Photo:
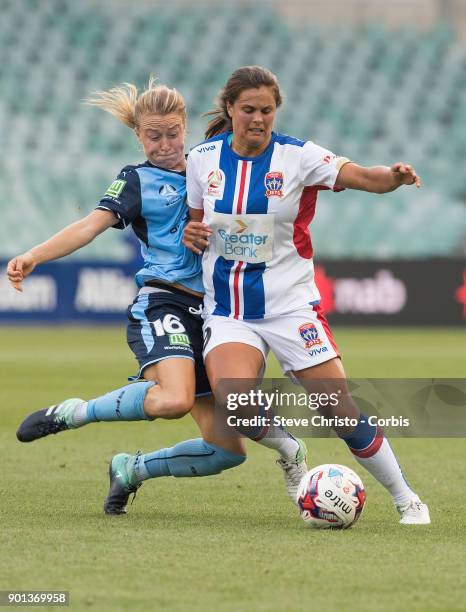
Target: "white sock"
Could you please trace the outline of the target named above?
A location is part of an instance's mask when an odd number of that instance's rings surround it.
[[[356,460],[366,469],[389,491],[393,498],[394,503],[399,506],[403,506],[411,501],[420,501],[419,498],[409,486],[405,479],[395,456],[387,439],[384,437],[383,441],[378,451],[370,457],[362,458],[355,455]]]
[[[299,449],[299,444],[293,436],[281,428],[271,425],[264,434],[259,437],[254,439],[257,443],[268,448],[276,450],[284,460],[293,460],[295,459]]]
[[[72,427],[75,428],[81,427],[89,422],[87,418],[87,412],[88,402],[86,401],[77,406],[74,411],[72,417]]]

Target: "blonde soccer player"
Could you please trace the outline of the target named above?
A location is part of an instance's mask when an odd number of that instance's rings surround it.
[[[157,83],[152,77],[146,90],[139,93],[134,85],[129,84],[96,94],[88,102],[110,113],[130,128],[141,145],[146,158],[141,164],[124,166],[102,197],[95,210],[81,220],[66,227],[45,242],[14,258],[8,263],[7,274],[12,286],[21,292],[24,280],[40,264],[61,258],[83,247],[109,228],[123,229],[131,226],[140,243],[144,265],[135,275],[139,290],[135,300],[128,308],[127,341],[139,364],[139,370],[134,378],[138,381],[88,401],[78,398],[68,399],[50,407],[33,412],[20,425],[16,435],[20,441],[27,442],[99,421],[129,421],[179,418],[190,412],[200,429],[202,438],[184,441],[171,447],[144,454],[119,453],[113,457],[109,468],[110,488],[103,507],[107,514],[124,514],[129,496],[147,479],[168,476],[183,477],[208,476],[239,465],[246,459],[245,441],[238,435],[219,436],[214,425],[214,408],[202,356],[202,312],[203,289],[200,257],[183,246],[182,237],[187,222],[185,137],[186,133],[186,106],[182,95],[176,90]],[[306,466],[304,456],[296,457],[294,438],[284,433],[282,437],[267,436],[259,443],[277,449],[288,487],[294,486],[292,497]]]

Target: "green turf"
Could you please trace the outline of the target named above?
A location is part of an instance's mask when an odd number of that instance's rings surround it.
[[[276,610],[441,611],[465,609],[466,513],[464,474],[466,445],[464,440],[393,440],[393,444],[412,484],[430,505],[433,524],[428,527],[401,527],[387,494],[352,458],[342,443],[336,440],[312,439],[310,464],[339,461],[358,470],[366,485],[368,500],[363,517],[354,529],[344,532],[317,532],[306,529],[287,499],[272,453],[251,443],[249,460],[236,470],[205,479],[161,479],[144,484],[127,516],[109,519],[100,510],[107,486],[107,462],[114,452],[140,448],[146,451],[198,434],[189,417],[177,422],[99,424],[26,445],[17,443],[13,434],[20,419],[33,409],[76,395],[91,397],[121,385],[136,368],[121,329],[79,328],[70,329],[0,328],[0,416],[1,472],[0,589],[69,589],[73,610],[214,610],[227,611]],[[466,337],[464,330],[389,330],[335,329],[336,338],[342,350],[348,374],[355,377],[465,377]],[[270,374],[277,374],[272,363]]]

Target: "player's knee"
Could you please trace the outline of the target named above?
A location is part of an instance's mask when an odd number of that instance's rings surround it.
[[[170,406],[170,414],[167,418],[175,419],[183,417],[190,412],[194,404],[195,398],[187,393],[181,393],[173,398],[173,402]]]
[[[168,405],[163,407],[163,411],[161,411],[161,399],[160,395],[164,393],[164,390],[158,385],[149,389],[146,395],[144,406],[144,410],[149,418],[155,418],[161,416],[166,419],[175,419],[182,418],[191,411],[195,401],[194,395],[188,391],[183,389],[178,389],[172,393],[168,393],[170,397],[168,403],[164,397],[163,403]]]
[[[236,455],[232,457],[231,457],[228,462],[225,462],[226,466],[222,469],[228,469],[232,468],[237,467],[245,462],[247,458],[246,455]]]
[[[211,464],[212,474],[217,474],[223,471],[237,467],[246,461],[246,455],[238,454],[232,452],[213,445],[208,445],[216,451],[212,456],[212,460]]]

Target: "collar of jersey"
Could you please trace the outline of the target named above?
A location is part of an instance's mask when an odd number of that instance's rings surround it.
[[[275,132],[272,132],[270,144],[267,147],[260,155],[252,157],[247,157],[238,155],[232,148],[231,145],[233,137],[233,132],[229,132],[225,134],[225,139],[229,147],[231,155],[238,159],[242,160],[253,161],[258,161],[265,157],[269,152],[274,145],[275,140],[276,136]]]
[[[183,176],[187,175],[186,174],[186,170],[180,171],[173,170],[160,167],[154,164],[148,160],[147,159],[144,165],[150,166],[148,167],[159,169],[159,170]]]

